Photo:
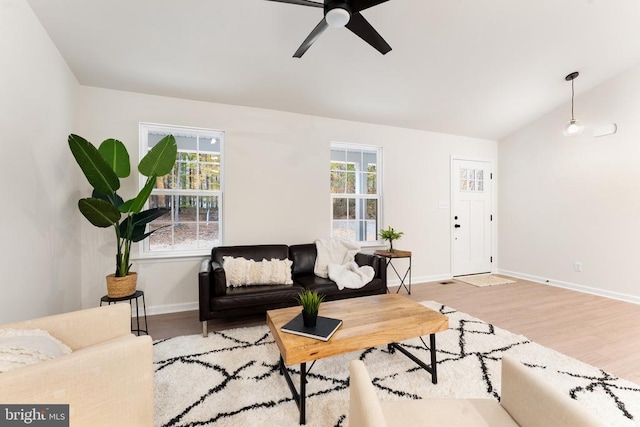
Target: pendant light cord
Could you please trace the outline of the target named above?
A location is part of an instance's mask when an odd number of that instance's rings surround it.
[[[572,121],[575,120],[574,117],[574,79],[571,79],[572,90],[572,94],[571,107]]]

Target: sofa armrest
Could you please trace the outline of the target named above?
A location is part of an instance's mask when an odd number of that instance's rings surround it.
[[[153,426],[153,366],[152,341],[149,336],[136,337],[130,334],[106,342],[79,349],[70,354],[47,361],[6,372],[0,375],[0,401],[4,404],[69,404],[71,426],[122,426],[126,425]]]
[[[360,252],[356,254],[354,259],[358,266],[371,266],[374,270],[377,277],[379,273],[379,267],[378,256],[370,254]]]
[[[385,427],[387,426],[383,412],[378,399],[376,393],[365,366],[363,362],[359,360],[351,360],[350,365],[349,394],[349,426],[377,427]]]
[[[204,259],[202,259],[200,265],[199,273],[209,273],[211,269],[210,263],[210,259],[206,258]]]
[[[220,263],[213,261],[211,263],[211,267],[213,271],[213,289],[216,296],[221,296],[226,294],[226,288],[227,290],[226,281],[226,275],[225,271]]]
[[[129,304],[121,303],[60,314],[1,326],[2,328],[25,329],[40,329],[45,330],[74,350],[114,339],[114,338],[131,335],[131,309]]]
[[[555,388],[552,384],[545,381],[538,372],[526,367],[511,357],[502,358],[501,405],[519,425],[530,425],[566,427],[574,426],[589,427],[603,426],[606,424],[600,422],[575,401]]]
[[[199,310],[200,318],[201,321],[208,319],[208,314],[210,311],[210,301],[213,291],[211,283],[212,279],[211,261],[208,259],[202,261],[198,277]]]
[[[204,321],[209,319],[211,310],[210,303],[212,297],[222,296],[226,294],[226,276],[223,268],[218,262],[207,259],[202,261],[199,273],[199,305],[200,321]]]
[[[379,256],[374,254],[361,253],[357,253],[355,257],[356,263],[360,266],[370,266],[374,269],[375,275],[374,277],[383,279],[386,287],[386,280],[387,276],[386,267],[386,262],[385,258]]]

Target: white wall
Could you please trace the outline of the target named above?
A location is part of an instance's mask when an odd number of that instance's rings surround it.
[[[329,180],[329,143],[335,141],[383,146],[384,224],[406,232],[396,247],[413,251],[413,282],[450,277],[449,209],[438,209],[438,201],[449,201],[449,169],[451,156],[497,161],[497,145],[491,141],[257,109],[159,97],[80,86],[25,0],[0,0],[0,130],[5,163],[0,171],[5,188],[5,208],[2,215],[2,297],[0,301],[0,324],[97,305],[105,290],[104,276],[113,271],[115,241],[110,231],[91,227],[77,211],[77,199],[90,191],[65,142],[69,133],[77,133],[95,142],[111,136],[125,141],[137,164],[138,121],[143,121],[220,129],[226,132],[225,244],[285,243],[290,244],[311,242],[317,238],[328,237],[330,225]],[[145,290],[150,313],[196,308],[198,258],[162,260],[138,260],[134,265],[140,274],[139,287]],[[136,182],[133,178],[123,190],[125,195],[134,195]]]
[[[583,134],[575,137],[564,137],[560,131],[570,116],[570,104],[563,106],[512,135],[499,143],[500,172],[499,177],[500,204],[499,243],[499,266],[502,271],[541,281],[640,303],[640,288],[637,277],[637,267],[640,256],[640,122],[640,65],[575,99],[576,118],[588,125]],[[618,134],[599,138],[592,137],[593,125],[618,123]],[[574,261],[583,262],[583,272],[574,271]]]
[[[3,163],[0,169],[0,178],[3,188],[3,198],[0,228],[2,255],[0,259],[0,324],[51,314],[80,309],[80,257],[77,245],[79,234],[76,225],[80,219],[74,201],[78,192],[66,138],[73,125],[74,110],[79,86],[73,75],[28,5],[25,0],[0,0],[0,137]]]
[[[413,251],[413,282],[450,276],[449,209],[438,209],[438,201],[449,201],[450,155],[497,161],[497,142],[441,134],[251,108],[192,101],[87,87],[81,87],[77,132],[96,144],[111,136],[126,143],[136,165],[138,149],[138,125],[140,121],[218,129],[225,131],[225,197],[224,202],[225,244],[310,243],[315,239],[328,237],[330,228],[329,169],[330,141],[369,144],[383,146],[384,206],[384,224],[406,232],[396,247]],[[133,268],[139,272],[139,288],[144,290],[150,313],[196,308],[198,259],[153,261],[136,261]],[[114,239],[110,230],[99,230],[82,221],[83,306],[94,306],[105,292],[104,277],[114,269]],[[136,192],[133,178],[123,192],[129,198]],[[91,191],[86,184],[84,193]]]

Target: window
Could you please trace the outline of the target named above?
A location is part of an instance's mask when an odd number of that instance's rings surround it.
[[[484,192],[484,171],[481,169],[474,169],[460,168],[460,191],[465,192]]]
[[[162,228],[143,241],[142,255],[196,255],[208,253],[212,247],[220,244],[222,228],[223,177],[222,168],[224,132],[214,130],[140,123],[140,138],[141,156],[166,136],[171,134],[175,137],[178,148],[176,164],[170,174],[158,178],[149,200],[149,208],[158,207],[168,208],[172,212],[150,223],[150,230]]]
[[[332,237],[361,242],[377,242],[380,223],[381,201],[381,182],[380,178],[381,148],[367,146],[332,143],[330,163],[332,214]]]

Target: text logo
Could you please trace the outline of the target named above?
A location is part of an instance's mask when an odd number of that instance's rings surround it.
[[[20,404],[4,405],[0,404],[0,427],[30,426],[45,427],[69,427],[69,405],[51,404],[53,405],[40,405]]]

